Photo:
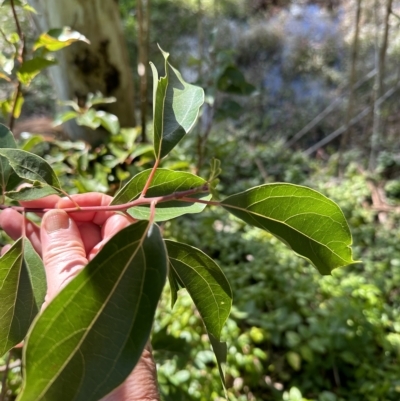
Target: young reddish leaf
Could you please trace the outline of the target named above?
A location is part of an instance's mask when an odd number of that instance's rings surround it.
[[[224,208],[247,223],[265,230],[276,236],[298,254],[308,260],[318,269],[321,274],[329,274],[335,268],[354,263],[351,250],[352,238],[347,222],[340,208],[331,200],[314,190],[301,186],[282,183],[266,184],[226,198],[221,204]]]
[[[41,401],[46,400],[69,401],[97,401],[123,382],[133,369],[140,357],[149,337],[155,312],[167,276],[167,259],[165,247],[159,228],[146,222],[139,222],[124,229],[114,236],[99,253],[55,298],[47,307],[36,321],[28,337],[23,358],[25,368],[23,389],[18,398],[19,401]]]

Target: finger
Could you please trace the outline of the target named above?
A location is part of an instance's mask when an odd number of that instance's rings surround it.
[[[25,233],[28,238],[31,242],[35,250],[41,255],[42,251],[40,237],[40,228],[29,220],[25,218],[18,212],[12,209],[4,209],[0,214],[0,226],[13,240],[17,240],[22,236],[23,232],[23,226],[25,223]]]
[[[0,252],[0,256],[3,256],[11,247],[12,246],[8,244],[6,245],[2,248]]]
[[[90,252],[88,256],[88,260],[92,260],[95,255],[99,252],[108,240],[114,236],[117,232],[131,224],[131,223],[127,217],[119,214],[115,214],[108,218],[102,227],[101,231],[103,240],[97,244]]]
[[[73,200],[66,198],[61,198],[56,206],[61,209],[76,207],[74,201],[80,206],[84,207],[87,206],[108,206],[111,202],[113,198],[105,194],[98,193],[92,192],[94,193],[79,194],[70,196]],[[77,222],[85,222],[90,221],[101,226],[108,218],[114,214],[114,212],[72,212],[68,214]]]
[[[156,365],[153,358],[151,347],[148,343],[142,354],[142,355],[134,369],[128,377],[122,384],[109,394],[99,401],[135,401],[152,400],[156,401],[160,400],[160,397],[158,389],[157,378]]]
[[[40,199],[29,201],[20,201],[21,206],[29,208],[38,208],[49,209],[53,209],[57,203],[60,199],[61,198],[57,195],[50,195],[48,196]],[[40,216],[44,215],[41,213],[36,213]]]
[[[86,255],[88,255],[91,250],[102,240],[101,229],[98,225],[90,222],[84,222],[80,223],[77,223],[84,246]]]
[[[48,212],[43,217],[41,233],[43,260],[45,266],[48,289],[45,303],[48,303],[87,263],[86,254],[79,230],[75,222],[62,210],[55,209]]]
[[[57,195],[50,195],[43,198],[29,201],[21,201],[19,202],[22,206],[32,208],[54,208],[57,203],[60,199],[61,198]]]

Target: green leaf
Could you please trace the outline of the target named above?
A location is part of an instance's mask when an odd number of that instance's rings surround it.
[[[51,302],[36,321],[28,337],[24,354],[25,380],[22,392],[18,397],[18,401],[71,401],[97,401],[123,382],[137,363],[148,340],[152,325],[155,311],[165,282],[167,271],[167,259],[165,247],[159,228],[146,222],[139,222],[124,229],[114,236],[99,253]]]
[[[0,156],[6,157],[17,175],[22,178],[32,182],[37,181],[43,184],[47,184],[55,188],[62,189],[55,173],[49,164],[42,158],[34,154],[22,150],[12,149],[4,149],[0,148]]]
[[[52,187],[48,186],[34,186],[32,187],[24,187],[16,191],[10,191],[6,192],[6,196],[16,201],[29,201],[38,199],[54,194],[60,193]]]
[[[34,318],[38,313],[43,302],[46,291],[44,269],[39,257],[33,249],[28,240],[19,239],[0,259],[0,356],[23,340]]]
[[[6,158],[0,156],[0,193],[4,194],[11,174],[14,173]],[[0,148],[16,148],[17,146],[13,135],[7,127],[0,123]]]
[[[171,308],[173,308],[176,302],[177,298],[177,293],[179,289],[179,285],[176,277],[171,270],[169,270],[168,277],[169,282],[170,286],[171,300]]]
[[[208,332],[212,334],[219,341],[221,331],[230,313],[232,304],[232,292],[229,284],[224,274],[218,265],[208,256],[200,250],[186,244],[165,240],[167,248],[169,261],[170,271],[177,277],[179,281],[187,290],[200,314]]]
[[[216,356],[218,368],[221,380],[225,390],[225,378],[223,368],[223,364],[226,364],[227,356],[227,346],[226,342],[221,342],[214,337],[211,333],[208,333],[209,338],[215,355]],[[228,398],[227,395],[226,398]]]
[[[76,31],[72,30],[68,27],[52,29],[45,33],[42,33],[35,43],[33,49],[34,51],[41,47],[43,47],[49,51],[57,51],[62,49],[68,46],[77,41],[81,41],[85,42],[89,44],[90,43],[87,38],[83,35]]]
[[[240,95],[249,95],[255,91],[255,87],[247,82],[242,72],[236,67],[231,65],[226,67],[226,68],[220,76],[217,83],[218,90],[228,93]]]
[[[120,126],[118,118],[113,114],[109,113],[105,113],[107,112],[100,110],[96,112],[96,117],[100,122],[103,127],[104,128],[113,135],[117,135],[120,130]]]
[[[166,75],[158,80],[158,73],[154,65],[151,63],[153,75],[153,108],[154,130],[154,147],[157,160],[165,157],[192,128],[197,118],[200,108],[204,101],[204,92],[202,88],[186,83],[183,79],[179,71],[174,68],[168,61],[169,53],[165,52],[160,48],[165,60],[165,67]]]
[[[165,169],[157,169],[151,184],[147,192],[146,197],[155,197],[173,194],[175,192],[188,190],[204,186],[207,182],[203,179],[190,173],[176,171]],[[176,200],[169,201],[157,204],[156,208],[155,221],[164,221],[189,213],[198,213],[204,210],[206,205],[197,203],[184,202]],[[127,203],[138,198],[149,176],[151,169],[142,172],[133,177],[116,195],[111,204],[115,205]],[[128,209],[128,213],[133,217],[137,219],[149,219],[150,211],[148,204]],[[206,193],[198,193],[190,197],[205,200],[210,200],[210,195]]]
[[[17,76],[19,81],[25,85],[29,85],[32,80],[44,69],[50,66],[57,64],[57,60],[51,60],[40,57],[35,57],[35,58],[23,62],[23,63],[17,72]]]
[[[301,186],[282,183],[266,184],[226,198],[221,204],[224,208],[247,223],[268,231],[286,244],[295,252],[308,260],[318,269],[321,274],[329,274],[335,268],[354,263],[351,250],[352,238],[347,222],[340,208],[331,200],[314,190]]]

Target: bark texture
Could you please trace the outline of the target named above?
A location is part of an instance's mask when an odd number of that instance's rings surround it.
[[[128,55],[122,30],[117,0],[29,0],[30,4],[37,10],[36,22],[40,31],[68,26],[86,36],[90,41],[90,45],[80,41],[57,53],[59,65],[50,69],[58,97],[62,100],[70,100],[77,99],[80,104],[84,104],[88,93],[100,91],[104,96],[115,96],[118,102],[101,106],[106,111],[114,114],[118,117],[122,127],[136,126],[134,111],[134,95],[132,73],[129,66]],[[92,143],[100,142],[103,134],[73,125],[65,127],[67,132],[72,139],[85,139]]]

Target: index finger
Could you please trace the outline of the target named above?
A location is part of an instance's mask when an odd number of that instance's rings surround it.
[[[61,198],[56,205],[56,207],[61,209],[70,208],[75,208],[77,203],[80,207],[90,206],[108,206],[111,202],[113,198],[111,196],[101,193],[94,192],[90,192],[90,193],[71,195],[71,199],[67,198]],[[102,226],[106,220],[110,217],[115,214],[115,212],[109,211],[101,211],[97,212],[69,212],[70,217],[77,222],[92,222],[100,226]]]

